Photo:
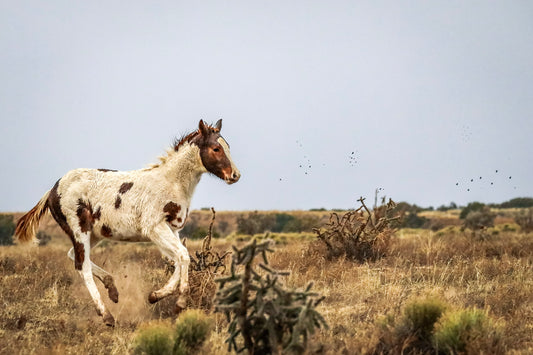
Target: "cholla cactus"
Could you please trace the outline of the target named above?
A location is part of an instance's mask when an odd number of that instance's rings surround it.
[[[324,299],[317,294],[311,292],[311,283],[302,291],[286,290],[278,277],[289,273],[278,272],[268,267],[267,252],[274,252],[269,247],[271,241],[266,241],[259,244],[254,239],[251,243],[240,249],[234,247],[230,276],[216,280],[220,285],[216,300],[215,310],[226,314],[229,324],[229,336],[227,340],[229,351],[234,350],[239,353],[246,349],[251,354],[272,354],[280,351],[287,352],[302,353],[306,348],[309,335],[314,333],[315,328],[327,327],[325,320],[315,308]],[[254,270],[254,259],[261,254],[263,263],[257,265],[263,270],[262,275]],[[237,268],[242,265],[245,269],[238,273]]]

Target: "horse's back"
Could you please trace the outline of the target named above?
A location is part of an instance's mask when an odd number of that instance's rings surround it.
[[[127,180],[127,184],[132,185],[131,181],[135,172],[125,172],[113,170],[101,169],[92,169],[80,168],[69,171],[60,179],[58,189],[60,194],[67,194],[81,198],[89,198],[96,199],[114,190],[119,190],[121,185]]]

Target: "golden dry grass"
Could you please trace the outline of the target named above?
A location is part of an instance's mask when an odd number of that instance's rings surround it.
[[[431,294],[458,309],[472,307],[487,310],[489,315],[502,324],[504,337],[503,346],[507,353],[533,354],[533,236],[504,231],[485,240],[474,240],[469,235],[451,230],[445,233],[414,230],[399,232],[392,239],[388,256],[373,263],[359,264],[341,259],[327,262],[319,253],[309,254],[308,242],[301,240],[275,246],[276,252],[270,256],[270,263],[275,268],[292,272],[285,280],[290,287],[303,287],[314,280],[313,290],[327,296],[319,308],[329,325],[329,330],[320,330],[311,340],[310,349],[313,353],[342,354],[373,353],[379,341],[378,323],[386,316],[398,317],[407,302]],[[0,354],[67,354],[72,353],[103,354],[124,354],[130,352],[135,330],[146,321],[171,317],[175,298],[171,297],[155,305],[148,305],[147,294],[166,281],[165,264],[154,247],[145,245],[111,244],[94,249],[92,259],[114,275],[120,295],[120,303],[114,304],[107,299],[105,289],[98,283],[105,302],[118,321],[115,329],[106,327],[97,315],[87,290],[66,254],[69,244],[57,243],[42,247],[13,246],[0,248],[0,345]],[[216,327],[200,353],[225,354],[226,323],[221,315],[215,314]],[[214,249],[222,251],[230,249],[230,241],[213,240]],[[188,242],[191,250],[199,248],[201,243]],[[196,279],[197,284],[206,287],[206,283]]]

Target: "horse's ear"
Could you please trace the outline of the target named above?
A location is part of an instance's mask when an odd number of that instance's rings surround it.
[[[222,119],[220,119],[216,122],[215,127],[219,132],[221,130],[222,126]]]
[[[208,128],[202,119],[199,122],[199,130],[202,136],[207,136],[209,134],[208,129]]]

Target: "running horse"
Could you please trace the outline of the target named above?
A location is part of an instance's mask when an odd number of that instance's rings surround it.
[[[106,239],[118,241],[139,242],[154,242],[163,254],[174,262],[175,270],[166,284],[160,289],[150,293],[147,301],[154,303],[172,294],[178,289],[179,294],[176,306],[178,312],[187,306],[189,253],[179,239],[179,231],[185,226],[192,196],[202,174],[208,172],[231,184],[237,182],[241,175],[231,159],[228,144],[221,135],[222,119],[212,127],[200,120],[198,129],[176,141],[166,155],[160,158],[160,162],[145,169],[126,172],[104,169],[78,169],[70,171],[59,180],[55,184],[30,211],[18,220],[15,235],[20,242],[28,242],[34,240],[39,221],[48,210],[58,224],[72,241],[73,245],[68,254],[82,277],[96,306],[97,311],[106,325],[115,326],[114,316],[106,309],[95,283],[93,275],[103,283],[112,302],[118,303],[118,293],[112,275],[90,261],[90,250],[99,242]]]

